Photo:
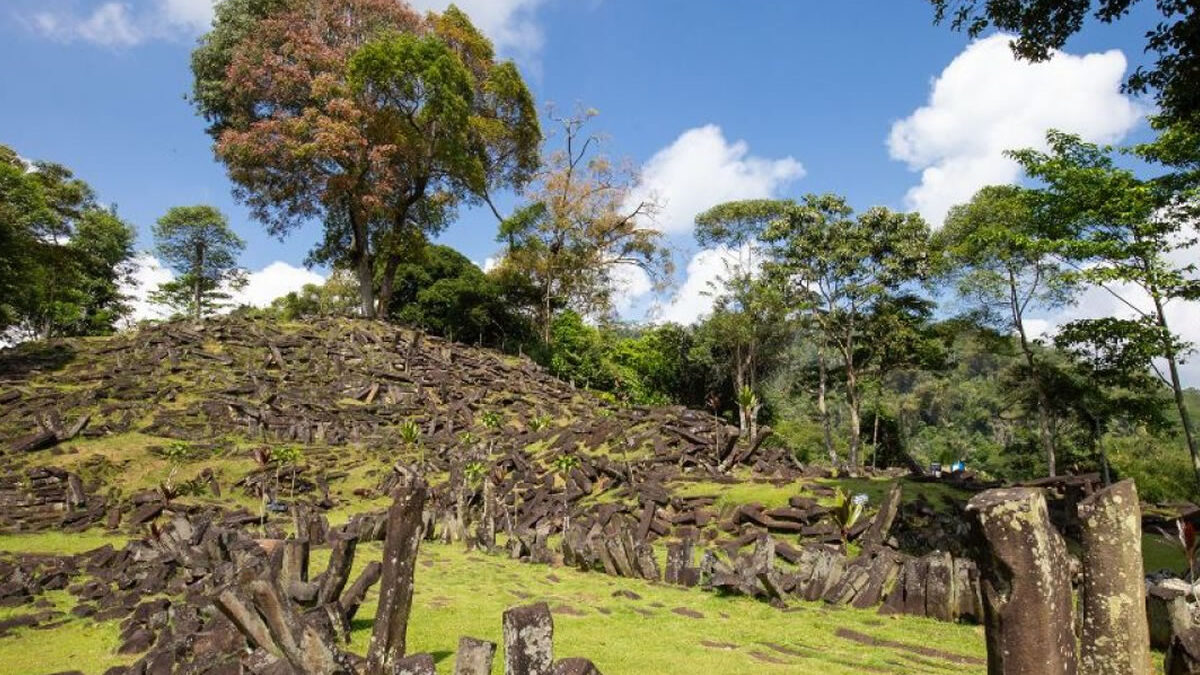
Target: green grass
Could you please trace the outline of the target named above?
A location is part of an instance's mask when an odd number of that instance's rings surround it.
[[[73,533],[58,531],[50,531],[27,534],[12,534],[0,535],[0,556],[6,553],[15,552],[34,554],[74,555],[85,552],[110,544],[117,548],[123,547],[128,539],[125,535],[107,533],[101,530],[90,530],[85,532]]]
[[[830,675],[856,673],[874,669],[883,672],[984,672],[983,664],[964,665],[888,647],[868,647],[834,635],[842,627],[883,639],[984,659],[983,629],[922,619],[881,617],[873,611],[834,608],[822,603],[793,602],[793,611],[784,612],[757,601],[566,569],[516,563],[501,557],[466,552],[462,547],[424,543],[421,550],[409,634],[410,651],[433,653],[442,672],[449,672],[459,636],[466,635],[501,642],[502,611],[516,605],[546,600],[555,612],[555,657],[580,656],[591,658],[606,675],[629,673],[819,672]],[[350,649],[362,654],[368,645],[377,595],[372,592],[355,622]],[[378,543],[360,547],[356,568],[382,555]],[[622,589],[636,592],[641,600],[613,597],[612,592]],[[671,611],[681,607],[704,615],[700,620]],[[772,650],[765,641],[804,654],[799,656]],[[769,663],[754,658],[753,651],[784,663]],[[705,646],[702,640],[731,646]],[[499,658],[494,672],[501,672]]]
[[[102,673],[110,667],[131,664],[138,657],[115,654],[120,644],[120,622],[96,622],[66,614],[63,624],[48,629],[20,628],[7,637],[0,638],[0,673],[48,673],[77,670],[89,673]],[[75,599],[65,591],[50,591],[41,596],[54,604],[54,609],[68,613]],[[25,606],[14,608],[0,608],[0,621],[22,614],[46,611]]]
[[[1143,534],[1142,543],[1142,550],[1145,572],[1155,572],[1162,569],[1169,569],[1177,573],[1182,574],[1186,571],[1187,565],[1186,557],[1179,545],[1166,541],[1160,534]]]
[[[758,503],[767,508],[773,508],[786,506],[790,497],[800,494],[802,487],[800,483],[787,484],[779,486],[764,482],[751,482],[721,483],[705,481],[682,481],[671,484],[671,488],[675,494],[683,497],[712,496],[716,497],[715,505],[719,510],[743,504]]]

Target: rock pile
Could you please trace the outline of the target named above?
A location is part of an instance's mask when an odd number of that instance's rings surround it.
[[[14,471],[0,475],[0,533],[24,532],[51,529],[82,530],[103,519],[106,514],[106,501],[101,497],[85,492],[84,486],[78,475],[53,467],[35,467],[20,472]]]

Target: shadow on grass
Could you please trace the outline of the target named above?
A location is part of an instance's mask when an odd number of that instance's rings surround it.
[[[50,371],[59,370],[75,358],[75,350],[64,343],[31,342],[0,350],[0,379],[25,379],[34,371]]]

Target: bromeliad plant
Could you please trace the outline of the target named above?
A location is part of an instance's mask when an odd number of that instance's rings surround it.
[[[748,432],[750,441],[753,442],[757,437],[757,420],[761,405],[760,400],[750,386],[742,386],[737,395],[737,403],[742,419],[742,429]]]
[[[298,472],[298,465],[303,456],[303,450],[298,446],[290,446],[284,446],[276,447],[271,450],[271,457],[277,463],[275,475],[276,490],[280,489],[280,476],[282,468],[285,466],[291,467],[291,476],[290,499],[294,500],[295,496],[296,476]]]
[[[481,424],[486,428],[492,430],[499,429],[503,424],[502,416],[497,411],[486,411],[481,414],[480,419]]]
[[[868,498],[867,494],[857,494],[852,497],[839,486],[835,494],[835,502],[831,513],[839,528],[839,532],[842,542],[843,553],[847,552],[849,541],[849,534],[862,517]]]
[[[470,461],[464,467],[464,475],[469,484],[473,486],[478,485],[487,473],[487,465],[481,461]]]
[[[531,431],[540,431],[549,428],[552,422],[552,418],[548,415],[539,415],[541,416],[534,417],[529,420],[528,426]]]
[[[563,515],[563,532],[565,533],[569,529],[570,521],[567,484],[570,472],[580,464],[580,460],[576,455],[569,453],[564,453],[559,455],[552,460],[552,465],[563,481],[564,487],[562,495]]]

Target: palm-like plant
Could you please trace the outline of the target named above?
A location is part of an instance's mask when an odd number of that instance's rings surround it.
[[[831,514],[838,526],[844,553],[848,547],[849,533],[860,520],[863,514],[865,505],[868,500],[867,494],[857,494],[852,497],[839,486],[835,493],[835,501]]]
[[[302,449],[297,446],[282,446],[272,449],[271,454],[273,460],[277,462],[275,481],[277,490],[279,487],[279,479],[281,470],[284,465],[288,466],[292,469],[290,492],[290,499],[294,500],[295,493],[296,477],[298,469],[298,464],[303,455]]]
[[[528,425],[531,430],[537,432],[549,428],[552,422],[552,418],[548,415],[540,415],[530,419]]]
[[[425,460],[421,429],[417,422],[413,420],[406,420],[400,424],[398,430],[399,436],[405,448],[416,452],[421,463]]]
[[[480,421],[483,426],[488,429],[497,429],[501,427],[503,422],[502,416],[497,411],[486,411],[481,414]]]
[[[757,437],[757,418],[762,403],[751,387],[743,385],[738,391],[736,401],[743,420],[742,427],[749,432],[749,438],[752,442]]]
[[[464,467],[464,476],[471,485],[477,485],[487,473],[487,465],[481,461],[470,461]]]
[[[563,532],[565,533],[569,527],[570,523],[567,483],[570,471],[579,466],[580,462],[579,458],[573,454],[568,453],[564,453],[559,455],[552,460],[552,464],[558,474],[562,477],[564,485],[563,496]]]

